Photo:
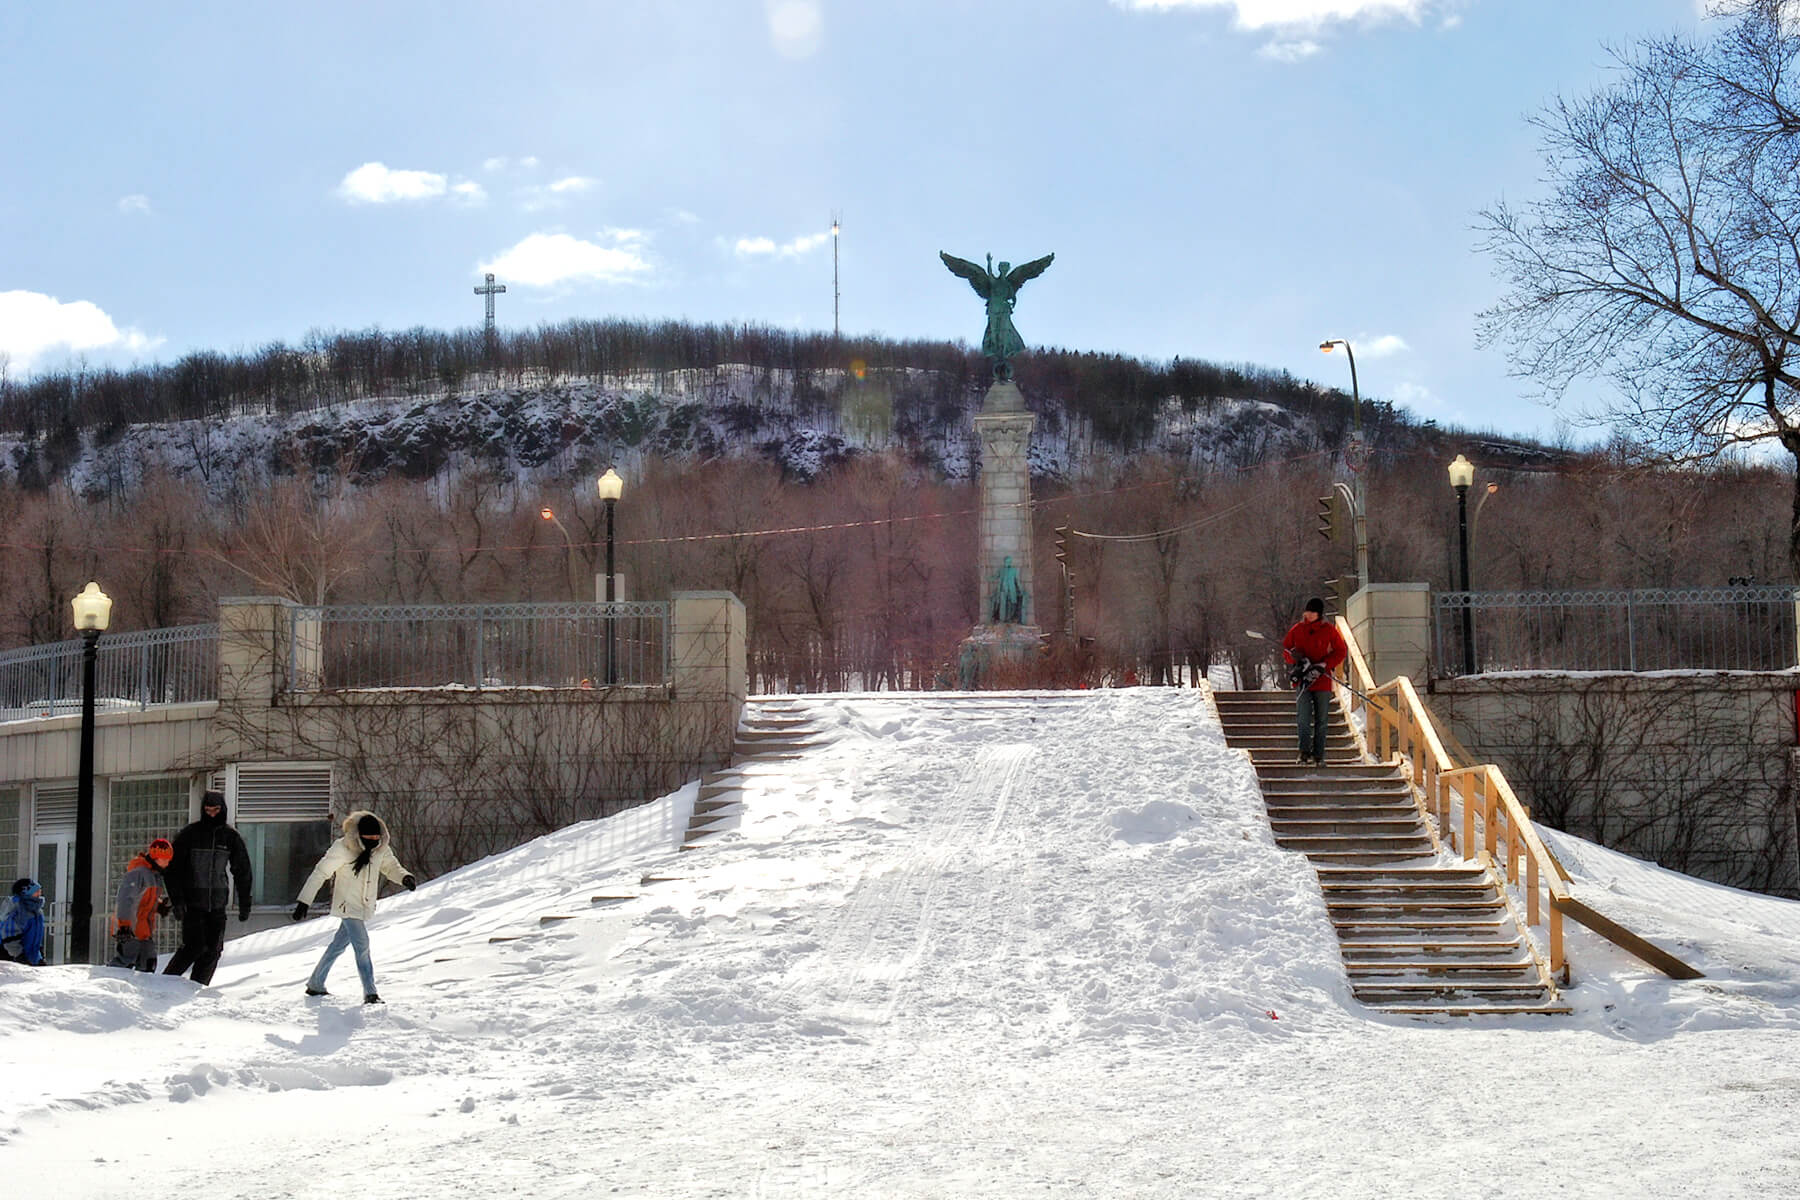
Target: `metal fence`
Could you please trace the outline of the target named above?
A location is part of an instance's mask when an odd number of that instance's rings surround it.
[[[1800,588],[1786,586],[1499,592],[1444,592],[1434,596],[1435,667],[1439,678],[1466,674],[1471,663],[1477,673],[1525,670],[1655,671],[1691,669],[1714,670],[1785,670],[1800,664],[1796,635],[1796,605],[1800,603]]]
[[[97,711],[141,710],[156,705],[217,699],[218,626],[214,623],[103,635],[96,647],[95,705]],[[82,639],[0,652],[0,721],[81,713]]]
[[[670,674],[671,605],[667,602],[615,602],[297,607],[291,610],[289,687],[297,691],[386,688],[430,688],[585,687],[662,685]]]

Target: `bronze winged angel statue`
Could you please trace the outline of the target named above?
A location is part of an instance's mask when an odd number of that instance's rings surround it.
[[[1011,380],[1010,358],[1025,348],[1024,344],[1011,318],[1018,292],[1024,283],[1042,274],[1054,260],[1054,253],[1013,268],[1009,262],[1002,261],[995,272],[991,253],[987,258],[987,267],[940,252],[940,258],[951,272],[967,280],[973,289],[987,304],[987,324],[981,344],[982,353],[989,360],[996,383]]]

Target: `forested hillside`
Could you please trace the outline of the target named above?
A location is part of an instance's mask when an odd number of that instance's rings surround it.
[[[490,361],[479,333],[346,334],[124,372],[74,372],[6,384],[0,408],[0,645],[67,638],[67,598],[92,577],[118,598],[116,629],[209,621],[219,595],[270,592],[309,602],[540,600],[591,596],[605,536],[594,476],[616,465],[628,482],[618,509],[619,563],[633,598],[659,598],[678,588],[731,588],[748,604],[758,687],[927,686],[974,620],[975,458],[968,421],[987,385],[984,361],[961,345],[830,339],[761,328],[583,322],[498,338]],[[1018,379],[1039,419],[1033,443],[1038,549],[1034,620],[1049,632],[1088,639],[1087,675],[1131,667],[1152,680],[1180,664],[1255,657],[1244,629],[1277,630],[1347,562],[1315,533],[1316,498],[1343,476],[1350,397],[1265,370],[1049,350],[1018,359]],[[1500,489],[1483,511],[1473,552],[1478,587],[1720,583],[1730,576],[1785,578],[1784,475],[1748,467],[1646,473],[1616,459],[1431,428],[1377,400],[1364,399],[1373,578],[1449,583],[1455,512],[1443,465],[1462,452]],[[1073,612],[1067,613],[1052,555],[1056,527],[1072,526]],[[1080,536],[1179,531],[1127,544]]]

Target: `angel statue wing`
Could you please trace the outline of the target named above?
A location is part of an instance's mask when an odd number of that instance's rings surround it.
[[[975,292],[985,300],[990,296],[992,278],[982,266],[940,251],[940,258],[951,272],[967,280]],[[1044,265],[1049,265],[1046,259]]]
[[[1015,290],[1025,282],[1042,274],[1054,260],[1054,253],[1013,268],[1005,277]]]

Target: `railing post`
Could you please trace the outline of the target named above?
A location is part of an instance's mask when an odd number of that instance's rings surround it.
[[[1635,641],[1634,605],[1634,590],[1628,589],[1626,595],[1627,622],[1628,636],[1628,669],[1636,672]]]
[[[1532,856],[1527,859],[1528,923],[1535,925],[1540,923],[1539,880],[1539,870],[1536,857]]]
[[[481,690],[485,679],[484,660],[484,636],[485,624],[483,610],[478,607],[475,612],[476,638],[475,636],[474,683],[476,691]]]
[[[1482,774],[1482,816],[1484,828],[1483,845],[1484,850],[1491,861],[1497,853],[1498,841],[1498,832],[1496,822],[1496,798],[1491,778],[1485,770]]]
[[[1464,830],[1462,854],[1465,861],[1476,859],[1475,809],[1473,796],[1474,790],[1474,772],[1461,776],[1461,787],[1463,807]]]

